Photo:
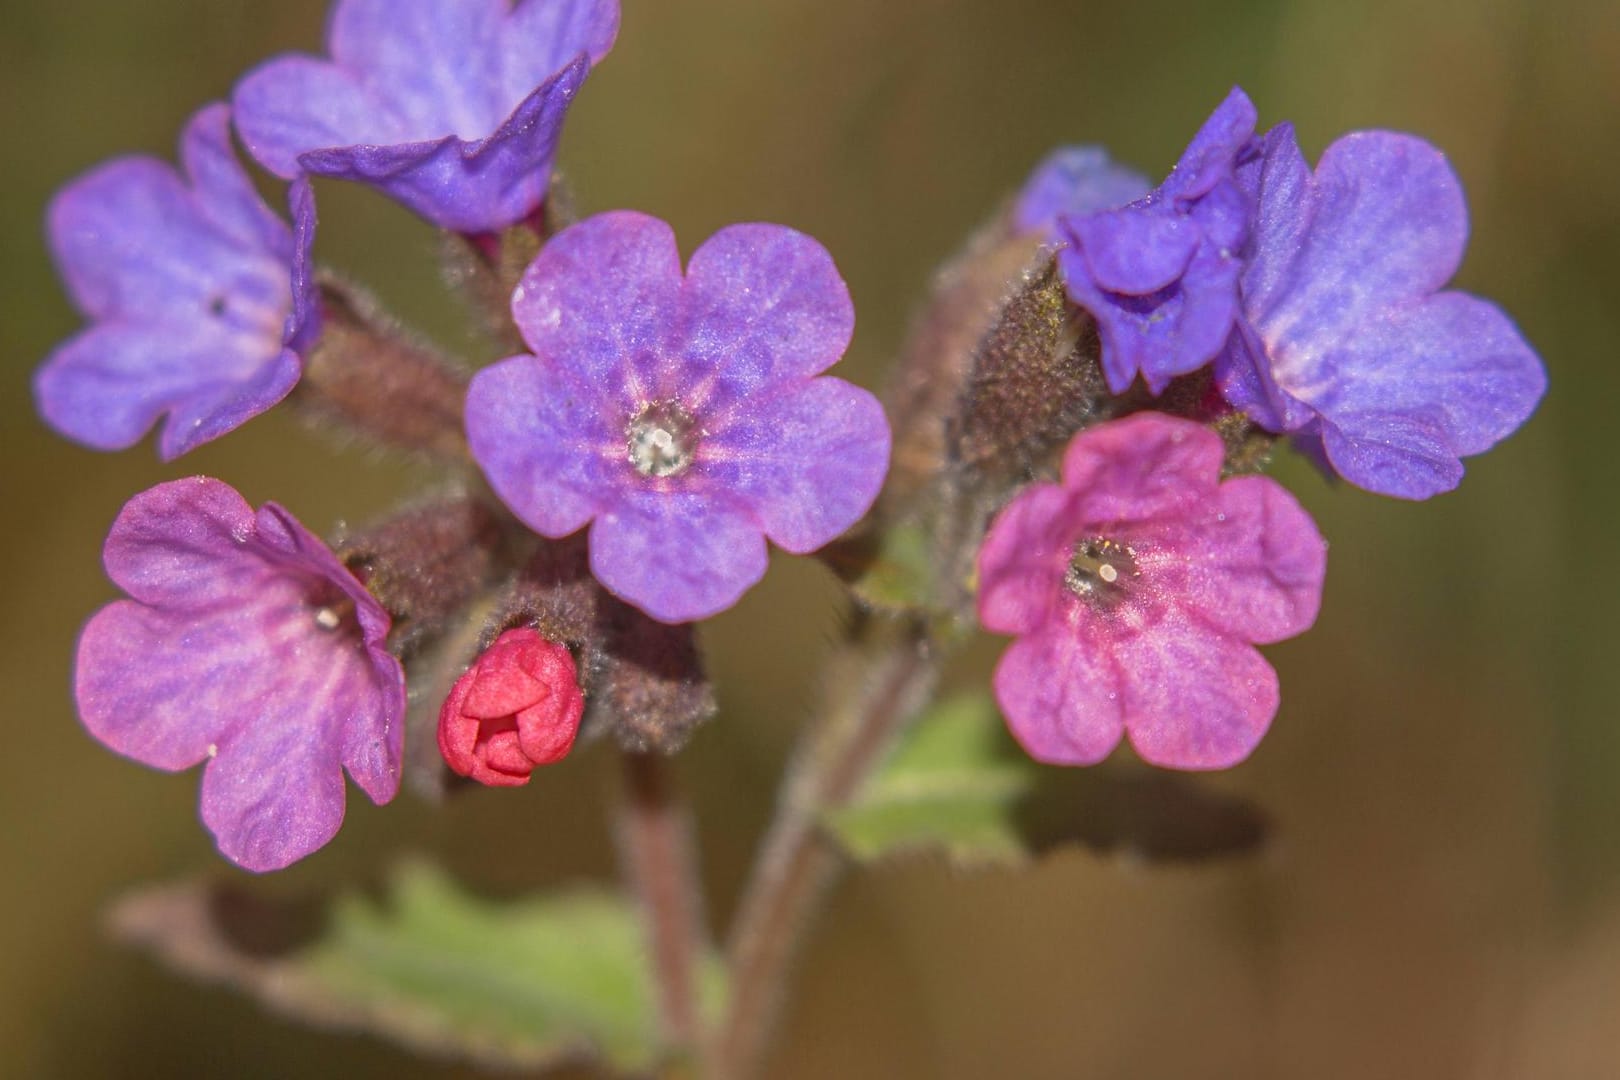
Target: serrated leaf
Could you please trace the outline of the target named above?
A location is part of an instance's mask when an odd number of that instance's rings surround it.
[[[940,852],[957,866],[1017,866],[1066,843],[1127,852],[1154,859],[1188,859],[1240,852],[1259,846],[1266,832],[1264,817],[1246,801],[1219,793],[1183,775],[1112,764],[1088,769],[1058,768],[1036,764],[1009,735],[989,697],[965,696],[947,700],[917,720],[853,803],[825,815],[826,827],[849,854],[863,863],[912,852]]]
[[[538,1068],[595,1059],[620,1072],[644,1071],[660,1060],[653,987],[649,983],[640,925],[631,904],[610,893],[585,890],[501,904],[470,896],[426,864],[409,864],[398,871],[384,901],[349,894],[328,905],[274,903],[204,882],[150,888],[120,900],[113,913],[114,932],[188,974],[237,986],[285,1014],[324,1027],[367,1030],[428,1053],[470,1058],[492,1066]],[[723,992],[721,966],[712,956],[704,963],[702,992],[705,1003],[718,1003]]]

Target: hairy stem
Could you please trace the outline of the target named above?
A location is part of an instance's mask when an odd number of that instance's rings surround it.
[[[704,951],[703,915],[690,812],[676,790],[666,759],[658,754],[626,752],[621,755],[624,767],[624,796],[618,824],[620,854],[627,882],[638,900],[644,923],[662,1033],[667,1046],[680,1057],[700,1055],[703,1045],[697,968]]]
[[[728,943],[727,959],[730,978],[727,1009],[716,1039],[715,1074],[724,1080],[742,1080],[757,1071],[785,991],[787,970],[817,905],[835,879],[842,863],[820,831],[820,815],[849,801],[883,758],[895,735],[926,699],[938,674],[936,658],[922,633],[906,630],[898,639],[852,645],[833,665],[829,686],[841,689],[831,694],[827,709],[795,755],[774,816],[744,892]]]

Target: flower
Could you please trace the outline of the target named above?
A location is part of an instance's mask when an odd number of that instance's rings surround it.
[[[829,254],[813,239],[781,225],[736,225],[720,230],[692,254],[685,276],[669,225],[636,212],[598,214],[557,234],[528,268],[513,298],[513,317],[534,354],[515,356],[477,373],[469,388],[465,419],[472,453],[500,498],[523,521],[543,536],[562,537],[590,523],[589,554],[593,574],[611,591],[661,622],[690,622],[729,608],[766,571],[766,536],[790,552],[809,553],[850,527],[874,501],[887,468],[891,434],[874,396],[837,378],[814,377],[840,359],[852,335],[854,308]]]
[[[1018,195],[1013,212],[1014,227],[1020,232],[1050,234],[1053,240],[1062,242],[1056,226],[1060,217],[1087,214],[1121,207],[1146,195],[1152,189],[1149,181],[1137,171],[1113,162],[1104,148],[1096,146],[1065,146],[1050,153],[1033,172]]]
[[[400,664],[384,647],[390,617],[324,544],[273,502],[255,513],[239,494],[221,481],[198,477],[159,485],[131,499],[120,514],[103,548],[107,573],[131,598],[105,606],[87,622],[79,643],[74,685],[80,716],[92,735],[115,752],[156,768],[174,772],[207,761],[201,788],[201,816],[226,858],[254,872],[279,869],[319,849],[337,832],[344,814],[343,768],[378,805],[390,801],[399,787],[405,686]]]
[[[1276,674],[1252,645],[1275,642],[1307,630],[1317,614],[1325,569],[1325,544],[1305,510],[1275,481],[1255,475],[1220,481],[1223,441],[1200,424],[1155,413],[1142,413],[1080,432],[1066,449],[1060,484],[1032,483],[997,517],[979,553],[979,619],[988,630],[1018,636],[997,665],[993,688],[1011,729],[1033,758],[1057,764],[1094,764],[1107,756],[1125,733],[1145,761],[1172,769],[1225,768],[1245,759],[1265,733],[1279,704]]]
[[[228,107],[215,103],[192,116],[179,143],[185,177],[165,162],[141,155],[114,159],[75,181],[56,196],[47,215],[50,246],[73,301],[94,324],[56,349],[34,378],[37,409],[63,435],[99,450],[123,449],[134,445],[166,414],[158,452],[167,461],[234,429],[282,400],[300,379],[302,355],[319,335],[319,319],[309,259],[316,214],[307,183],[294,183],[289,195],[295,227],[291,229],[261,201],[230,145]]]
[[[1287,124],[1266,135],[1263,161],[1249,180],[1259,207],[1252,249],[1242,280],[1243,320],[1216,368],[1226,398],[1272,432],[1294,432],[1334,471],[1360,488],[1417,500],[1454,488],[1464,472],[1459,457],[1483,452],[1524,423],[1545,391],[1546,374],[1537,356],[1498,307],[1467,294],[1441,290],[1458,268],[1467,240],[1467,212],[1458,180],[1440,152],[1416,136],[1385,132],[1352,133],[1328,147],[1313,176]]]
[[[1067,214],[1059,218],[1059,229],[1070,245],[1059,253],[1059,267],[1070,297],[1096,319],[1101,337],[1103,371],[1113,393],[1124,393],[1139,373],[1154,394],[1161,393],[1173,377],[1196,370],[1213,360],[1224,344],[1237,311],[1237,284],[1252,202],[1236,180],[1239,169],[1257,153],[1255,108],[1240,89],[1234,89],[1194,138],[1165,182],[1149,194],[1119,209]]]
[[[573,658],[566,646],[545,640],[535,629],[524,627],[504,631],[456,682],[439,712],[438,740],[442,755],[453,772],[493,787],[526,785],[534,766],[556,763],[569,753],[580,726],[585,704]]]
[[[272,173],[290,179],[301,172],[367,183],[443,228],[468,233],[490,232],[528,218],[542,203],[566,111],[593,63],[602,59],[613,45],[620,16],[616,0],[451,0],[338,0],[326,37],[332,61],[297,53],[273,58],[242,78],[233,95],[238,127],[251,154]]]

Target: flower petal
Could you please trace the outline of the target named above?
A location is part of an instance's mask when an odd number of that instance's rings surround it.
[[[508,101],[500,101],[498,80],[468,76],[468,72],[486,72],[499,62],[499,37],[508,0],[339,0],[331,19],[328,40],[330,53],[339,66],[354,73],[401,120],[402,141],[431,140],[453,134],[466,141],[476,141],[487,135],[535,85]]]
[[[521,0],[508,15],[502,39],[503,79],[507,102],[520,101],[537,86],[580,54],[587,54],[593,64],[602,60],[613,45],[619,28],[620,9],[617,0]]]
[[[891,434],[881,405],[871,393],[834,377],[819,377],[795,387],[780,396],[750,399],[723,429],[705,438],[698,457],[705,482],[734,495],[737,502],[748,505],[766,536],[788,551],[801,554],[817,549],[854,525],[875,500],[887,471]]]
[[[343,704],[328,696],[302,701],[289,692],[264,703],[257,714],[238,724],[205,770],[200,796],[201,818],[214,837],[222,854],[244,868],[258,872],[280,869],[324,846],[339,831],[345,812],[345,794],[336,733],[331,727],[307,723],[307,718]]]
[[[1058,625],[1017,639],[1001,657],[993,678],[994,693],[1013,734],[1035,760],[1062,765],[1090,765],[1103,761],[1118,743],[1124,730],[1123,705],[1119,674],[1100,641],[1082,637],[1073,627]]]
[[[486,139],[470,143],[452,134],[432,141],[398,141],[388,144],[339,144],[309,150],[297,156],[298,167],[314,175],[367,183],[442,228],[465,233],[489,232],[504,228],[529,216],[543,201],[566,112],[590,68],[583,54],[531,93]]]
[[[1280,703],[1276,672],[1251,645],[1215,632],[1193,620],[1171,617],[1136,635],[1116,640],[1114,657],[1123,682],[1124,722],[1134,748],[1146,762],[1164,767],[1194,770],[1227,768],[1247,758],[1266,732]]]
[[[1224,459],[1224,447],[1218,435],[1198,424],[1154,412],[1143,412],[1087,430],[1071,442],[1062,464],[1062,486],[1075,493],[1077,512],[1082,519],[1101,526],[1180,515],[1185,509],[1212,498]]]
[[[364,144],[379,145],[409,141],[413,136],[385,105],[367,89],[357,76],[319,58],[298,53],[273,58],[249,72],[237,83],[232,96],[233,120],[249,154],[271,173],[289,181],[301,173],[298,157],[310,149]]]
[[[744,224],[720,229],[691,255],[684,288],[683,359],[692,375],[708,380],[708,390],[697,392],[709,402],[706,409],[722,413],[733,403],[785,381],[815,376],[839,360],[851,342],[855,313],[847,288],[827,250],[813,238],[782,225]]]
[[[1326,544],[1309,515],[1287,491],[1267,477],[1249,476],[1226,480],[1208,502],[1187,517],[1175,532],[1176,550],[1167,561],[1139,554],[1141,568],[1212,629],[1254,643],[1276,642],[1303,632],[1313,624],[1319,608],[1326,563]]]
[[[160,440],[160,455],[168,461],[239,426],[284,399],[298,380],[303,366],[291,350],[257,351],[262,343],[190,327],[159,323],[110,322],[91,327],[61,345],[34,376],[36,405],[43,418],[65,436],[96,449],[114,450],[132,447],[166,413],[169,418]]]
[[[272,570],[263,561],[242,557],[243,547],[251,542],[255,529],[253,508],[229,485],[205,476],[160,484],[130,499],[115,521],[102,551],[107,576],[137,602],[178,610],[207,609],[251,596]]]
[[[669,326],[680,303],[681,263],[672,228],[656,218],[630,210],[600,214],[567,228],[551,239],[526,271],[511,302],[515,321],[537,356],[575,376],[581,387],[590,387],[626,421],[641,404],[677,395],[682,388],[678,363],[671,355]]]
[[[1186,200],[1202,196],[1229,175],[1234,162],[1252,138],[1257,119],[1257,112],[1252,102],[1240,88],[1234,87],[1202,126],[1186,148],[1161,189],[1163,196]]]
[[[265,203],[230,143],[230,107],[218,102],[197,112],[185,126],[180,145],[180,156],[185,172],[191,179],[201,211],[222,233],[233,237],[249,249],[271,253],[290,262],[293,248],[292,235],[286,224]]]
[[[1023,634],[1034,632],[1052,618],[1075,540],[1071,510],[1073,496],[1058,485],[1037,482],[1027,486],[995,519],[978,554],[978,608],[981,625],[994,633]]]
[[[1259,286],[1261,298],[1274,300],[1264,311],[1249,306],[1249,317],[1268,346],[1279,382],[1293,394],[1310,400],[1308,389],[1323,378],[1319,358],[1338,342],[1386,316],[1389,308],[1416,301],[1444,286],[1460,264],[1468,232],[1466,209],[1458,180],[1441,153],[1417,137],[1387,132],[1360,132],[1339,139],[1322,155],[1306,197],[1301,199],[1291,139],[1267,148],[1282,159],[1277,169],[1263,172],[1259,212],[1276,247],[1260,248],[1248,280]]]
[[[1052,232],[1060,216],[1087,214],[1121,207],[1147,194],[1152,188],[1151,182],[1142,174],[1112,161],[1106,150],[1099,146],[1068,146],[1054,151],[1037,166],[1021,191],[1014,209],[1014,227],[1024,233]]]
[[[718,497],[687,492],[636,490],[596,518],[589,539],[591,571],[607,589],[655,619],[670,623],[696,621],[727,609],[764,576],[767,567],[766,544],[758,525]]]
[[[596,390],[570,368],[574,355],[566,352],[551,361],[528,356],[513,357],[477,372],[471,380],[464,412],[470,452],[503,502],[536,532],[555,538],[575,532],[608,503],[628,468],[624,431],[613,429]],[[589,321],[569,314],[570,327]]]

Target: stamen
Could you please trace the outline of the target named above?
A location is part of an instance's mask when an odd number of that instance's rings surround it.
[[[695,450],[695,424],[689,413],[677,402],[655,402],[647,405],[632,419],[627,428],[627,459],[642,476],[660,478],[678,475],[690,466]]]
[[[1095,603],[1113,603],[1122,598],[1138,572],[1134,552],[1129,547],[1104,538],[1091,538],[1075,545],[1064,579],[1065,587],[1074,595]]]

